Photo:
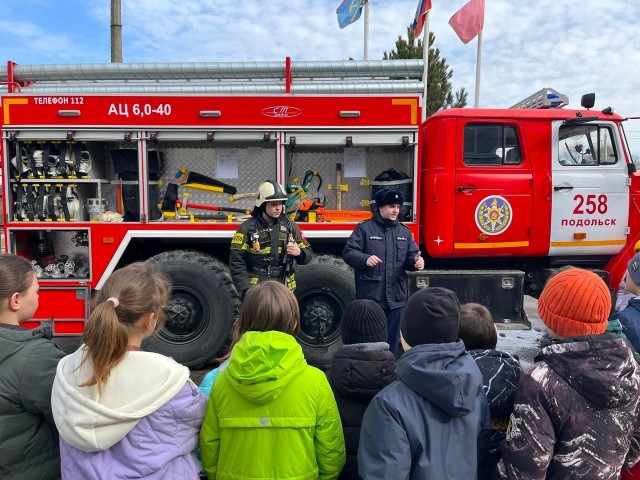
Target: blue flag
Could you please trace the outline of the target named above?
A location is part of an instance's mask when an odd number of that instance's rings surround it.
[[[359,19],[361,15],[363,6],[366,0],[343,0],[339,7],[338,7],[336,11],[338,19],[339,27],[342,29]]]

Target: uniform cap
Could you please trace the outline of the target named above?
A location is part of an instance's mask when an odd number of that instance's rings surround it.
[[[564,337],[601,334],[605,331],[611,308],[611,295],[604,281],[596,273],[583,269],[573,268],[557,274],[549,279],[543,290],[538,302],[538,310],[540,317],[547,327],[559,336]]]
[[[396,204],[404,205],[404,196],[401,190],[384,188],[384,189],[378,191],[375,196],[375,201],[378,208],[385,205]]]

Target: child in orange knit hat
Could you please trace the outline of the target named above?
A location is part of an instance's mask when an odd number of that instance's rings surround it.
[[[541,360],[524,373],[517,388],[514,408],[503,448],[504,473],[508,479],[533,478],[591,478],[601,480],[618,480],[622,468],[628,468],[640,460],[640,430],[637,423],[640,413],[639,403],[640,373],[628,342],[614,334],[605,332],[611,305],[610,293],[604,281],[593,272],[577,268],[572,268],[561,272],[549,279],[538,301],[538,313],[552,335],[560,340],[542,349]]]
[[[553,337],[560,338],[581,335],[597,335],[605,332],[611,307],[611,297],[608,287],[598,275],[592,272],[578,268],[572,268],[560,272],[552,277],[545,286],[538,302],[538,313]]]

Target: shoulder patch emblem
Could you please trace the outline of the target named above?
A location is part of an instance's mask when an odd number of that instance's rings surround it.
[[[242,245],[244,242],[245,235],[241,233],[235,233],[232,239],[232,244],[237,244]]]
[[[521,419],[515,417],[515,416],[512,412],[509,418],[509,423],[507,428],[506,437],[506,441],[510,441],[516,436],[520,434],[519,422],[521,422]]]

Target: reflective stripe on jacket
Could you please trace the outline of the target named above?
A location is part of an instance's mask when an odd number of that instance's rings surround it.
[[[282,215],[276,223],[270,225],[260,217],[248,219],[241,224],[231,240],[229,265],[232,278],[237,291],[241,294],[253,285],[271,279],[282,281],[284,275],[276,275],[272,276],[255,272],[266,270],[269,266],[276,267],[285,267],[284,248],[288,239],[288,232],[287,223],[289,223],[294,238],[301,250],[300,256],[294,259],[297,264],[307,264],[313,259],[313,251],[297,224],[287,221]],[[273,261],[271,250],[271,235],[274,228],[279,229],[278,240],[278,261],[276,265]],[[257,222],[256,232],[259,238],[259,247],[255,249],[250,235],[251,222]],[[295,290],[295,278],[292,272],[284,282],[291,290]]]

